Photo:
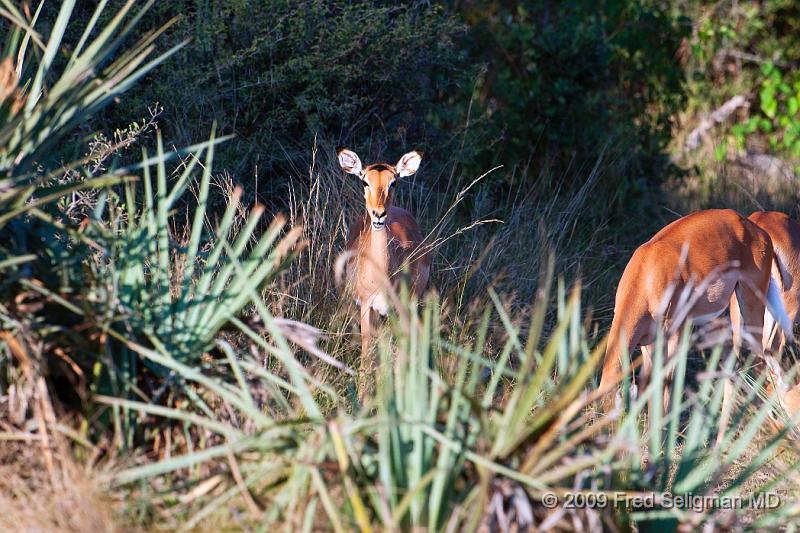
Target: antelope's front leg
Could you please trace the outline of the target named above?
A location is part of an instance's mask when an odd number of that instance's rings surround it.
[[[369,305],[362,305],[360,309],[361,339],[361,355],[357,380],[357,390],[359,403],[363,405],[365,399],[369,397],[374,389],[375,369],[374,358],[372,354],[372,317],[373,311]]]
[[[368,305],[364,304],[360,306],[360,322],[361,344],[361,353],[362,365],[364,359],[368,357],[370,349],[372,328],[371,319],[371,309]]]

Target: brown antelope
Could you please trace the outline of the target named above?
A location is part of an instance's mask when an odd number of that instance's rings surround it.
[[[412,294],[419,295],[428,283],[431,261],[429,253],[421,249],[422,237],[419,227],[412,214],[401,208],[392,205],[393,188],[398,179],[413,175],[419,167],[422,155],[415,150],[404,155],[395,166],[379,163],[363,167],[359,157],[352,151],[342,148],[337,151],[339,164],[344,171],[358,177],[363,187],[366,213],[349,227],[345,251],[350,257],[348,267],[348,283],[360,308],[362,369],[368,364],[374,314],[385,316],[388,310],[387,289],[398,282],[398,274],[407,268]]]
[[[748,218],[769,234],[772,241],[775,254],[772,277],[780,281],[782,298],[788,317],[793,325],[797,320],[800,309],[800,225],[783,213],[771,211],[758,211],[751,214]],[[800,410],[800,384],[790,388],[784,381],[779,361],[769,356],[767,362],[772,379],[767,388],[776,392],[780,404],[790,417],[794,417]],[[782,352],[786,342],[785,332],[776,326],[770,314],[766,314],[763,334],[764,338],[763,342],[766,349],[779,356]]]
[[[800,225],[783,213],[772,211],[756,211],[747,218],[753,222],[768,234],[772,242],[775,255],[772,277],[779,282],[781,295],[786,312],[792,324],[796,323],[800,309]],[[763,345],[773,353],[780,355],[786,343],[786,336],[781,328],[777,328],[774,320],[771,315],[767,314],[765,318]]]
[[[616,293],[615,308],[602,372],[600,388],[606,394],[612,392],[621,378],[621,358],[626,350],[629,355],[638,346],[642,346],[642,375],[648,377],[658,328],[664,328],[666,343],[665,361],[674,351],[684,325],[708,322],[720,315],[728,308],[735,293],[740,324],[733,323],[734,346],[738,348],[743,335],[741,324],[755,351],[761,352],[765,305],[778,320],[782,328],[791,335],[791,324],[782,304],[778,280],[770,279],[774,253],[769,235],[755,224],[731,210],[707,210],[694,213],[672,222],[636,250],[625,268]],[[668,387],[663,400],[668,401]]]

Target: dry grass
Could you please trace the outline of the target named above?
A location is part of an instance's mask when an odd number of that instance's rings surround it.
[[[666,201],[669,206],[680,214],[687,214],[695,210],[711,208],[731,208],[746,216],[756,210],[776,210],[784,212],[797,219],[799,214],[800,191],[793,180],[781,177],[769,176],[735,163],[714,163],[669,183],[666,189],[668,194]]]
[[[112,511],[112,501],[91,478],[87,478],[69,456],[59,452],[51,455],[58,468],[56,479],[50,478],[41,453],[29,444],[18,443],[3,446],[0,470],[0,531],[53,532],[113,532],[130,531],[134,529],[120,526]]]
[[[4,443],[0,450],[0,531],[63,532],[77,532],[97,531],[110,532],[130,530],[119,526],[115,520],[109,495],[102,491],[86,469],[78,466],[62,432],[67,425],[57,422],[43,377],[33,377],[31,372],[27,371],[18,383],[17,394],[26,395],[29,417],[15,429],[6,419],[0,422],[6,430],[0,436]]]
[[[123,531],[115,522],[109,497],[100,490],[92,478],[88,466],[80,468],[74,459],[66,434],[79,438],[66,420],[58,420],[50,392],[42,370],[44,365],[39,344],[29,335],[1,331],[0,335],[15,363],[13,371],[16,377],[0,399],[0,406],[7,414],[0,419],[0,494],[0,531],[71,532],[102,531]]]
[[[432,250],[433,267],[429,288],[442,295],[442,322],[458,335],[488,302],[486,287],[492,285],[503,298],[518,323],[525,324],[546,257],[554,251],[557,271],[567,283],[581,276],[586,293],[591,294],[593,319],[610,322],[614,291],[609,289],[616,274],[613,261],[608,261],[615,248],[610,241],[615,237],[606,225],[608,214],[602,214],[597,224],[586,224],[587,213],[598,214],[592,198],[607,161],[599,159],[595,167],[572,170],[581,173],[583,186],[576,191],[547,190],[547,183],[560,182],[543,171],[531,180],[513,174],[518,171],[498,167],[478,176],[462,174],[452,153],[447,155],[449,163],[432,160],[442,154],[426,154],[420,171],[398,184],[394,203],[412,212],[420,223],[425,245]],[[332,147],[321,145],[310,151],[306,168],[297,168],[287,179],[284,192],[270,199],[278,203],[272,207],[287,214],[291,226],[302,225],[307,247],[273,287],[264,293],[264,301],[270,303],[273,314],[305,322],[323,332],[322,347],[332,356],[352,368],[358,368],[358,323],[356,306],[351,299],[343,297],[334,277],[334,264],[344,248],[348,225],[362,215],[364,207],[360,183],[341,172]],[[326,365],[320,365],[318,378],[344,388],[346,376]],[[364,162],[371,163],[383,159],[364,152]],[[554,324],[555,313],[549,314],[547,323]]]

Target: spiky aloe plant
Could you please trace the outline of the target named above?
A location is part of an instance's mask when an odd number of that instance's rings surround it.
[[[68,0],[62,2],[49,34],[45,38],[37,32],[37,23],[45,1],[40,2],[31,19],[27,19],[11,0],[2,0],[2,12],[11,27],[7,34],[0,64],[0,155],[0,227],[24,212],[33,210],[73,190],[99,186],[119,180],[120,172],[106,174],[88,182],[60,185],[53,179],[62,175],[67,168],[80,170],[84,161],[75,161],[64,167],[52,159],[55,148],[91,117],[179,49],[183,42],[159,55],[155,54],[157,37],[171,25],[172,20],[160,28],[140,35],[132,46],[125,43],[132,37],[138,21],[153,1],[134,11],[134,1],[128,1],[101,27],[98,22],[107,10],[107,1],[100,1],[68,57],[57,57],[65,46],[64,38],[76,1]]]
[[[108,291],[100,297],[89,295],[90,300],[99,300],[108,304],[109,322],[123,322],[182,361],[196,364],[205,350],[210,348],[220,328],[238,315],[251,298],[248,288],[260,287],[271,280],[291,257],[291,249],[297,244],[300,227],[281,237],[284,219],[278,216],[261,236],[255,233],[264,211],[263,206],[255,205],[240,228],[235,228],[241,204],[242,188],[236,187],[218,224],[214,229],[206,218],[213,160],[215,137],[191,155],[173,183],[169,183],[162,140],[159,133],[156,158],[152,159],[145,152],[142,165],[143,197],[139,202],[134,184],[129,182],[124,185],[124,198],[119,198],[110,190],[97,205],[85,234],[104,249],[95,266],[95,274],[98,290]],[[189,241],[179,244],[171,233],[176,203],[189,187],[195,169],[203,156],[206,151],[199,182],[197,201],[191,221],[187,227]],[[235,270],[240,263],[241,273]]]
[[[161,359],[146,354],[159,353],[190,368],[209,365],[201,357],[212,349],[228,353],[231,349],[215,345],[221,328],[234,322],[254,338],[262,339],[238,319],[244,307],[253,300],[253,294],[270,281],[292,257],[297,248],[301,227],[282,235],[285,220],[279,216],[259,236],[255,233],[265,209],[256,205],[246,218],[240,221],[242,189],[234,190],[216,227],[206,218],[216,137],[190,149],[186,163],[173,174],[167,171],[165,154],[159,132],[156,155],[151,158],[145,150],[141,163],[128,169],[141,171],[143,185],[127,180],[120,196],[111,186],[102,193],[80,236],[84,246],[75,248],[85,272],[75,303],[57,299],[69,310],[85,319],[96,329],[111,337],[103,346],[104,355],[94,364],[94,391],[131,399],[136,391],[161,390],[150,399],[155,403],[164,403],[162,393],[177,387],[208,415],[212,412],[205,401],[186,382],[184,377]],[[198,182],[197,199],[186,242],[180,243],[170,230],[177,225],[175,205],[193,182],[197,167],[202,167]],[[114,425],[127,446],[133,446],[135,427],[128,410],[113,409]],[[141,360],[155,379],[142,383]],[[234,374],[241,377],[241,371],[236,365]],[[36,291],[45,292],[43,288],[32,286]],[[57,298],[50,290],[46,296]]]
[[[195,362],[212,345],[216,334],[250,299],[241,284],[258,287],[267,282],[298,237],[294,231],[276,247],[283,223],[277,219],[252,247],[249,242],[264,210],[256,207],[240,231],[232,232],[241,192],[234,193],[213,242],[207,240],[212,226],[204,219],[214,145],[220,138],[181,150],[165,151],[159,135],[156,155],[145,154],[141,162],[95,173],[87,158],[62,164],[59,145],[76,133],[76,129],[178,50],[182,43],[158,55],[155,41],[174,21],[152,31],[137,32],[137,24],[154,2],[138,5],[132,0],[111,11],[106,0],[99,2],[91,17],[82,23],[77,42],[65,42],[76,2],[69,0],[60,3],[47,36],[37,33],[44,2],[40,2],[30,18],[10,0],[0,0],[0,13],[10,28],[0,63],[0,226],[6,230],[0,241],[0,268],[16,269],[16,276],[4,275],[3,284],[13,290],[33,291],[68,311],[66,318],[34,317],[36,324],[52,324],[34,331],[67,333],[66,338],[50,337],[47,343],[94,358],[95,387],[128,398],[137,387],[139,356],[127,346],[130,341],[151,347],[166,345],[171,356]],[[205,167],[200,179],[199,200],[187,248],[176,246],[169,229],[175,203],[187,188],[205,154]],[[58,198],[80,189],[104,190],[92,214],[79,229],[64,223],[60,212],[48,205]],[[69,331],[77,319],[106,338],[124,332],[122,340],[96,343],[85,328],[78,334]],[[178,156],[190,156],[175,182],[171,182],[164,162]],[[2,308],[3,328],[23,330],[19,317]],[[228,258],[241,259],[243,275],[236,275]],[[116,410],[117,427],[125,425],[129,443],[135,428],[121,422]],[[160,376],[166,367],[144,360]],[[18,267],[39,257],[43,260],[24,270]],[[29,216],[38,219],[38,226],[31,225]],[[30,241],[40,243],[35,250],[29,247]],[[178,273],[176,258],[185,268]],[[73,179],[62,180],[68,172]]]
[[[200,298],[214,293],[207,288],[199,292],[203,277],[191,282],[195,290],[189,292],[205,306],[214,306],[250,340],[252,350],[238,354],[229,343],[220,339],[202,323],[197,329],[210,335],[207,340],[223,354],[227,372],[221,369],[212,376],[184,361],[182,344],[153,342],[153,349],[131,342],[122,334],[115,334],[115,338],[139,357],[163,368],[198,391],[190,404],[178,408],[100,395],[98,400],[120,409],[173,419],[192,428],[200,441],[218,444],[185,455],[115,473],[110,480],[115,484],[123,484],[171,472],[177,469],[215,465],[221,460],[237,470],[235,485],[215,494],[185,525],[189,528],[233,498],[244,496],[250,507],[261,512],[249,492],[268,487],[274,503],[263,517],[275,519],[289,513],[303,513],[308,502],[306,492],[315,486],[324,502],[330,502],[323,480],[330,468],[321,466],[330,450],[330,444],[326,443],[324,406],[343,404],[336,392],[320,383],[298,361],[290,340],[347,372],[351,370],[326,358],[315,346],[318,331],[300,324],[273,317],[261,299],[258,281],[282,268],[274,252],[265,258],[258,250],[259,244],[242,262],[236,251],[238,238],[231,243],[224,235],[216,234],[213,248],[223,250],[228,256],[222,266],[215,264],[211,281],[225,279],[219,299]],[[242,297],[252,303],[260,318],[260,326],[249,325],[233,316],[242,306],[237,303]],[[221,421],[202,398],[229,406],[235,413],[234,420]],[[162,319],[185,325],[190,321],[178,322],[173,319],[181,313],[179,306],[164,306]],[[283,238],[277,248],[288,249],[300,232],[296,232]],[[273,241],[282,223],[278,222],[262,239]],[[189,484],[223,481],[215,474],[209,479],[194,479]],[[252,463],[242,458],[253,454],[265,460]],[[263,366],[262,355],[275,361],[268,369]],[[232,383],[219,376],[231,375]],[[257,401],[254,388],[261,393]]]
[[[559,321],[540,351],[553,265],[549,274],[542,277],[538,303],[534,307],[525,343],[497,295],[489,291],[506,338],[498,354],[486,352],[492,309],[488,307],[471,336],[457,335],[454,340],[442,337],[438,301],[429,300],[420,318],[407,306],[392,329],[396,342],[381,345],[382,363],[374,415],[368,416],[369,430],[365,433],[363,420],[341,421],[330,437],[349,453],[338,456],[346,487],[359,487],[348,492],[354,517],[361,506],[371,508],[370,519],[391,528],[439,530],[452,528],[473,530],[482,525],[491,528],[502,527],[494,515],[503,514],[523,527],[532,525],[542,515],[534,500],[545,492],[572,482],[577,474],[588,468],[579,460],[584,448],[592,449],[592,438],[603,426],[592,423],[585,413],[592,397],[588,393],[602,350],[589,350],[580,321],[579,286],[574,289],[562,307]],[[575,424],[582,419],[588,427]]]
[[[675,530],[679,525],[730,528],[751,525],[756,528],[784,523],[797,513],[796,507],[785,501],[777,508],[759,508],[759,502],[777,496],[773,491],[800,469],[800,461],[788,436],[796,420],[782,427],[771,425],[770,417],[778,406],[777,396],[758,397],[768,374],[752,377],[736,370],[736,357],[719,344],[710,351],[703,371],[698,374],[696,391],[686,388],[685,381],[690,335],[686,330],[677,353],[671,361],[664,361],[662,343],[655,349],[652,382],[641,396],[626,405],[628,416],[619,423],[614,439],[629,442],[629,454],[608,464],[617,472],[611,487],[655,495],[652,508],[631,509],[630,501],[619,500],[619,520],[636,522],[640,531]],[[729,413],[724,413],[723,397],[728,386],[735,404]],[[789,452],[779,469],[769,467],[781,450]],[[648,423],[642,428],[635,423],[649,403]],[[670,405],[663,406],[661,400],[664,387],[671,388]],[[665,381],[666,373],[675,370],[675,380],[670,384]],[[750,367],[756,358],[751,354],[744,363],[745,368]],[[675,505],[678,498],[684,499],[686,503]]]
[[[579,523],[589,530],[604,521],[642,530],[701,523],[780,524],[795,512],[789,501],[777,509],[755,509],[747,504],[781,483],[800,467],[796,453],[783,458],[780,472],[768,469],[777,449],[792,448],[783,431],[771,433],[765,423],[776,401],[757,402],[729,356],[719,371],[724,347],[715,346],[698,377],[697,389],[686,386],[687,360],[692,344],[687,333],[677,354],[668,362],[657,350],[650,384],[612,416],[598,415],[591,406],[598,397],[593,382],[603,350],[602,344],[591,349],[580,319],[579,286],[568,297],[559,289],[559,321],[549,335],[542,329],[547,306],[548,275],[544,277],[524,344],[498,297],[491,295],[507,338],[498,358],[485,353],[490,310],[468,342],[443,339],[435,302],[428,305],[419,320],[411,307],[392,328],[394,342],[382,345],[383,359],[374,416],[339,422],[331,432],[338,454],[350,506],[336,519],[361,524],[366,516],[384,527],[473,530],[479,527],[502,528],[511,525],[571,530]],[[698,510],[694,504],[679,506],[658,499],[663,495],[720,496],[723,503]],[[723,391],[730,378],[741,397],[727,417],[720,414]],[[626,504],[651,493],[656,497],[650,508],[632,509]],[[565,496],[578,493],[593,506],[567,508]],[[662,407],[664,387],[672,389],[670,404]],[[743,506],[729,511],[719,507],[740,500]],[[542,502],[547,493],[559,497],[547,507]],[[670,384],[665,377],[674,370],[675,379]]]

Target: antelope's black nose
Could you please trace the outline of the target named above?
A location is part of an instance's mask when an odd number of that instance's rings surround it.
[[[386,216],[386,212],[385,210],[380,213],[377,212],[377,210],[373,210],[372,212],[375,217],[379,219],[381,219],[385,217]]]

